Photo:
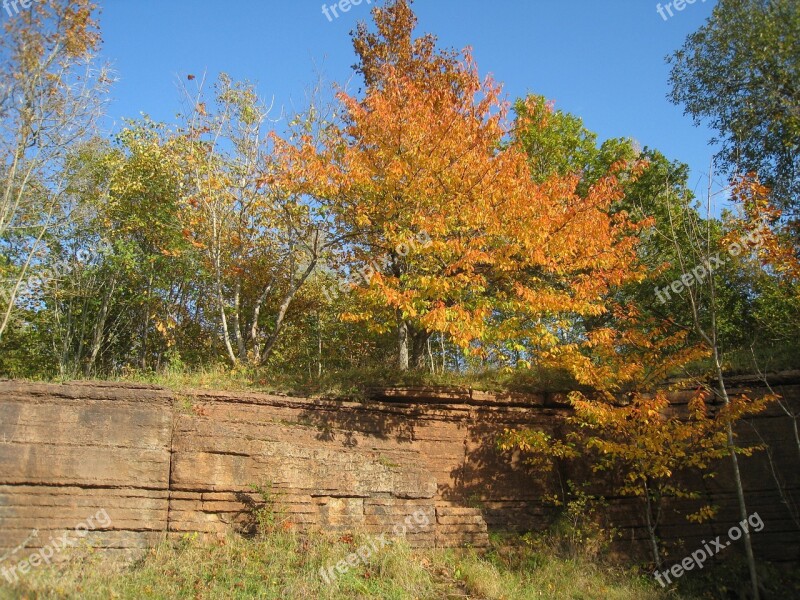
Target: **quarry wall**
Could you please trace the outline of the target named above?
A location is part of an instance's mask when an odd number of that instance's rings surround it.
[[[531,474],[519,457],[502,456],[496,448],[496,437],[507,428],[536,427],[558,432],[569,412],[564,394],[491,394],[469,390],[417,389],[372,390],[370,401],[356,402],[297,398],[255,393],[190,390],[176,392],[153,386],[97,382],[52,384],[0,381],[0,557],[9,560],[68,532],[102,510],[109,519],[80,532],[85,543],[114,552],[133,553],[163,540],[192,532],[213,536],[232,531],[254,532],[254,511],[264,504],[254,485],[273,492],[276,510],[293,528],[338,531],[362,530],[376,534],[404,532],[411,545],[420,547],[487,546],[489,530],[540,530],[549,524],[555,509],[540,500],[553,484]],[[771,450],[742,460],[750,511],[759,513],[766,526],[753,539],[760,557],[791,563],[800,560],[800,534],[791,512],[800,500],[800,464],[790,420],[775,406],[739,430],[743,441],[768,440]],[[707,500],[721,507],[717,518],[710,524],[694,525],[667,507],[659,534],[674,548],[694,549],[739,521],[727,464],[720,464],[719,476],[699,483]],[[606,478],[594,476],[620,531],[620,545],[647,561],[644,524],[633,501],[617,498],[602,488]],[[773,387],[796,407],[800,407],[800,374],[786,374],[773,378]],[[733,385],[763,393],[757,382],[742,380]],[[590,474],[579,470],[562,475],[574,480],[589,480]],[[421,510],[427,517],[425,527],[407,518]],[[672,399],[676,406],[688,401],[689,393],[675,392]],[[783,482],[781,495],[774,474]]]

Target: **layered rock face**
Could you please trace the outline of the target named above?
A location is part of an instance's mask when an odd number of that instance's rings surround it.
[[[415,423],[423,411],[403,406],[317,401],[256,394],[195,393],[175,394],[156,387],[99,383],[58,385],[0,382],[0,556],[38,548],[67,533],[103,509],[112,523],[91,528],[85,538],[91,545],[125,551],[145,548],[166,537],[192,532],[222,535],[231,530],[249,533],[255,528],[255,512],[264,506],[263,490],[272,498],[270,509],[297,528],[401,534],[414,546],[487,545],[487,526],[478,509],[442,500],[436,474],[448,479],[452,463],[463,462],[465,442],[456,422],[438,428],[436,414],[426,423]],[[426,449],[441,455],[432,462],[423,453]],[[422,524],[412,515],[427,515]]]
[[[168,393],[152,388],[121,387],[110,385],[52,385],[0,382],[0,556],[16,551],[20,559],[29,553],[18,548],[36,549],[70,532],[104,507],[112,520],[110,527],[89,530],[85,540],[93,545],[117,549],[141,548],[153,544],[163,537],[169,514],[169,467],[171,454],[172,398]]]
[[[253,532],[256,512],[266,507],[295,528],[401,534],[415,547],[487,546],[487,529],[527,530],[545,527],[553,513],[540,499],[552,483],[532,477],[518,457],[500,456],[495,439],[506,428],[535,427],[557,432],[569,412],[562,395],[493,395],[466,390],[374,390],[370,402],[353,402],[293,398],[263,394],[192,391],[177,393],[150,386],[109,383],[41,384],[0,381],[0,556],[10,562],[79,527],[81,542],[126,554],[189,531],[218,536],[230,531]],[[770,464],[764,454],[744,462],[753,510],[759,510],[766,527],[754,538],[758,548],[773,558],[796,561],[799,535],[768,471]],[[703,485],[723,509],[711,529],[665,515],[663,533],[666,540],[684,540],[689,549],[701,539],[738,521],[729,483],[724,476]],[[788,419],[775,408],[757,420],[755,431],[768,437],[787,491],[800,493],[798,458],[792,454],[792,434]],[[633,503],[611,499],[611,509],[623,525],[625,543],[637,553],[644,533]],[[800,406],[798,377],[777,382],[786,397]],[[576,480],[589,475],[579,470],[566,475]],[[86,522],[101,511],[109,518]]]

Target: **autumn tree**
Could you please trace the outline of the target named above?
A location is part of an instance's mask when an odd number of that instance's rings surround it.
[[[755,340],[750,349],[750,369],[761,381],[767,392],[766,397],[772,400],[789,421],[793,434],[796,455],[800,459],[800,411],[773,389],[765,372],[772,369],[763,351],[756,351],[756,342],[761,340],[761,346],[768,345],[785,348],[792,356],[796,356],[798,329],[797,316],[800,312],[800,264],[792,224],[782,219],[782,211],[775,204],[769,189],[760,183],[756,175],[752,173],[738,179],[733,188],[739,211],[727,215],[725,241],[730,249],[752,247],[730,258],[753,275],[756,293],[754,315],[760,326],[758,333],[767,339]],[[761,438],[772,466],[772,475],[796,525],[800,526],[800,512],[787,492],[780,468],[774,463],[771,444],[774,440],[763,438],[753,423],[754,430]]]
[[[583,351],[565,355],[578,382],[592,392],[572,392],[569,397],[573,411],[565,432],[542,445],[543,432],[536,430],[507,431],[501,440],[501,449],[519,451],[529,464],[545,467],[544,472],[549,473],[558,466],[557,460],[581,461],[595,472],[608,472],[607,483],[596,486],[598,493],[637,499],[654,565],[660,568],[664,554],[659,532],[666,500],[698,500],[699,492],[689,482],[694,478],[713,476],[720,460],[732,451],[727,432],[743,419],[762,410],[769,398],[755,401],[741,395],[724,406],[707,387],[694,383],[694,389],[680,392],[689,399],[682,405],[670,404],[669,389],[681,389],[685,384],[666,385],[667,378],[694,362],[706,359],[712,352],[704,345],[693,341],[687,329],[653,316],[631,304],[614,308],[615,315],[606,326],[589,329]],[[685,517],[698,522],[712,517],[716,507],[702,506]],[[755,448],[736,445],[736,454],[750,454]],[[686,505],[672,504],[677,510]]]
[[[325,140],[306,138],[295,146],[281,145],[287,186],[309,196],[335,214],[340,230],[349,234],[348,257],[351,270],[370,270],[369,285],[357,286],[357,305],[343,316],[348,320],[369,322],[382,331],[394,330],[398,337],[398,363],[401,369],[422,367],[427,342],[435,331],[474,353],[510,339],[540,350],[558,344],[559,315],[603,312],[602,296],[608,286],[632,277],[625,258],[633,251],[632,227],[625,214],[609,215],[609,206],[619,198],[618,164],[604,173],[583,193],[578,193],[579,176],[554,174],[540,182],[533,179],[520,133],[530,125],[525,117],[510,121],[508,104],[500,101],[500,88],[490,79],[481,79],[469,52],[438,51],[434,36],[412,37],[416,19],[408,1],[399,0],[373,10],[376,32],[361,24],[353,37],[365,86],[363,98],[341,91],[342,124],[326,131]]]
[[[663,552],[658,530],[663,517],[665,500],[698,500],[700,493],[686,484],[687,476],[712,477],[717,460],[725,455],[727,450],[725,423],[740,420],[746,411],[754,411],[752,403],[741,402],[716,415],[704,393],[694,393],[686,406],[672,406],[666,392],[659,391],[652,394],[634,393],[626,403],[610,403],[576,397],[573,404],[575,411],[574,421],[581,430],[580,443],[587,450],[595,472],[608,472],[616,483],[613,489],[615,494],[640,500],[653,562],[658,569],[662,567]],[[717,507],[703,504],[696,512],[686,515],[689,520],[701,522],[714,516]],[[740,452],[750,454],[754,448],[741,448]]]
[[[213,102],[207,101],[201,80],[195,92],[186,94],[187,108],[180,143],[186,177],[182,191],[184,235],[193,246],[202,250],[205,267],[210,277],[220,332],[229,362],[259,367],[269,357],[283,331],[289,310],[303,285],[314,272],[323,255],[337,240],[325,234],[325,218],[318,218],[318,208],[297,193],[280,187],[272,145],[273,139],[266,130],[269,108],[260,100],[252,84],[235,82],[223,73],[216,84]],[[295,126],[303,127],[301,116]]]
[[[26,280],[46,252],[45,238],[66,222],[75,208],[69,201],[75,197],[75,187],[86,174],[67,165],[69,155],[79,143],[87,142],[94,133],[108,81],[106,70],[97,67],[92,58],[100,40],[95,19],[95,5],[89,0],[42,0],[10,17],[3,25],[3,34],[0,38],[0,219],[0,248],[3,258],[0,275],[9,285],[4,287],[0,304],[0,340],[8,327],[16,306],[18,295]]]
[[[733,203],[743,209],[742,214],[746,216],[741,224],[732,228],[728,236],[720,236],[715,233],[716,224],[710,215],[713,195],[709,184],[705,219],[685,205],[672,206],[667,216],[669,225],[668,232],[678,266],[683,274],[678,284],[672,287],[674,293],[685,295],[689,310],[679,322],[687,329],[691,329],[709,356],[707,377],[699,377],[696,382],[714,396],[727,414],[756,413],[776,398],[769,394],[756,401],[744,395],[736,396],[730,393],[726,373],[725,357],[727,350],[723,327],[727,307],[722,303],[724,282],[719,275],[725,272],[725,264],[747,262],[760,255],[774,258],[782,256],[778,263],[792,272],[795,266],[794,252],[777,243],[770,226],[781,216],[766,203],[766,189],[750,177],[735,179],[730,190]],[[741,449],[737,444],[736,419],[730,418],[724,422],[727,455],[730,461],[740,517],[744,519],[748,517],[747,499],[742,481],[739,456]],[[745,531],[743,537],[754,597],[759,598],[758,578],[750,533]],[[735,410],[740,403],[749,407],[745,412]]]
[[[707,355],[707,351],[690,339],[687,331],[663,319],[653,317],[632,303],[617,304],[609,297],[614,318],[587,331],[586,352],[573,355],[571,367],[578,381],[592,389],[592,393],[572,392],[570,399],[573,408],[571,442],[583,450],[581,457],[589,462],[595,472],[611,471],[613,483],[606,492],[639,499],[654,564],[660,568],[663,555],[658,533],[663,501],[666,497],[695,498],[697,492],[677,481],[692,471],[710,475],[708,468],[725,450],[719,421],[708,413],[707,398],[703,393],[693,394],[685,415],[677,414],[670,405],[663,386],[666,379],[678,369]],[[705,508],[693,517],[699,519],[710,515],[710,508]]]

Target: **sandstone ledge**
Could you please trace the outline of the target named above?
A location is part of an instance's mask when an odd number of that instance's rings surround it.
[[[274,495],[274,509],[297,529],[390,533],[414,513],[427,515],[428,527],[407,532],[408,541],[416,547],[488,546],[488,529],[524,531],[546,527],[553,510],[538,500],[552,483],[532,477],[518,457],[501,456],[496,449],[496,436],[506,428],[535,427],[556,431],[567,417],[566,394],[496,394],[460,389],[372,389],[368,401],[300,398],[268,394],[198,390],[172,391],[156,386],[107,382],[33,383],[0,380],[0,555],[22,556],[17,547],[35,548],[73,528],[104,508],[112,524],[93,529],[85,540],[92,545],[125,554],[192,531],[211,536],[254,531],[253,511],[263,507],[263,500],[252,486],[267,486]],[[762,557],[797,561],[800,539],[768,476],[765,455],[745,461],[746,484],[767,527],[754,540]],[[720,518],[709,527],[697,527],[666,514],[661,535],[667,541],[683,540],[690,550],[705,536],[736,522],[735,501],[725,474],[706,484],[706,494],[721,506]],[[792,457],[792,434],[779,411],[770,410],[755,424],[778,457]],[[610,498],[610,510],[624,526],[625,541],[635,548],[644,547],[644,527],[632,502]],[[800,374],[783,376],[774,382],[791,402],[800,402]],[[800,494],[800,467],[796,460],[782,465],[788,491]],[[737,379],[736,386],[758,388],[758,382]],[[673,393],[677,405],[685,401],[686,392]],[[580,481],[582,473],[569,474]]]

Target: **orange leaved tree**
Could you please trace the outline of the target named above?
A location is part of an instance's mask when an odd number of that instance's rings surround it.
[[[276,140],[281,169],[278,184],[293,193],[307,195],[334,214],[341,237],[349,239],[343,250],[349,271],[367,273],[367,285],[356,286],[346,319],[369,322],[378,330],[398,333],[398,362],[401,369],[422,367],[429,336],[439,331],[466,350],[482,352],[482,343],[513,339],[540,352],[559,343],[557,332],[574,315],[597,315],[605,310],[602,299],[609,287],[637,277],[628,266],[636,245],[625,213],[611,216],[609,207],[622,196],[615,173],[624,165],[617,165],[586,193],[577,194],[579,176],[554,175],[539,183],[532,178],[527,155],[515,134],[531,124],[509,121],[508,105],[500,100],[500,88],[490,78],[482,79],[469,52],[438,51],[434,36],[412,37],[416,19],[407,0],[396,0],[373,10],[376,32],[360,24],[353,43],[360,62],[355,66],[366,82],[363,97],[340,91],[342,121],[319,136],[306,135],[295,143]]]

